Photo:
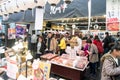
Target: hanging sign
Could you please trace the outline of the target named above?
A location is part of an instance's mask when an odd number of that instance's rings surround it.
[[[107,7],[106,12],[106,20],[107,28],[106,29],[110,31],[118,31],[119,29],[119,12],[118,7],[119,5],[118,0],[107,0],[107,2],[106,9]]]
[[[39,80],[37,79],[42,80],[49,80],[50,73],[51,65],[50,63],[39,61],[34,61],[32,67],[33,65],[33,74],[34,78],[33,76],[34,80]]]
[[[40,8],[36,8],[36,12],[35,15],[36,13],[35,18],[35,30],[42,30],[43,26],[43,19],[44,9]]]

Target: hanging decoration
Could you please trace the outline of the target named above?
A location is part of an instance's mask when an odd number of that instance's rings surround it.
[[[61,1],[59,0],[48,0],[48,3],[52,5],[50,6],[55,6]]]
[[[10,14],[15,13],[22,11],[24,11],[28,9],[31,9],[32,11],[32,9],[37,7],[38,8],[42,8],[46,5],[46,1],[47,2],[52,6],[50,7],[55,6],[62,0],[8,0],[0,4],[0,15]],[[66,4],[70,4],[73,0],[63,0]]]

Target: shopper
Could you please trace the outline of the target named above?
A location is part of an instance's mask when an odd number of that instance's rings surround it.
[[[35,31],[32,32],[31,41],[31,46],[32,44],[31,49],[31,50],[33,54],[36,52],[37,42],[37,37],[35,33]]]
[[[57,44],[57,40],[54,38],[52,33],[50,32],[49,31],[46,41],[47,39],[46,43],[47,49],[47,53],[54,53],[56,50]]]
[[[88,51],[86,51],[90,54],[89,55],[90,69],[91,77],[95,77],[96,75],[96,70],[95,72],[96,68],[96,64],[98,61],[98,50],[96,45],[92,43],[92,40],[91,39],[87,39],[86,43],[88,44]]]
[[[103,44],[104,49],[104,53],[107,53],[110,49],[112,45],[112,39],[108,32],[106,32],[105,35],[106,35],[103,41],[104,45]]]
[[[104,55],[101,60],[103,64],[102,68],[101,79],[102,80],[120,80],[120,60],[117,58],[120,57],[120,44],[116,44],[112,47],[111,51]]]
[[[39,57],[45,53],[46,46],[42,36],[39,36],[38,38],[37,47],[37,51],[36,58],[41,58]]]
[[[81,51],[82,48],[82,40],[79,36],[79,33],[77,33],[76,32],[75,37],[77,41],[78,46]]]
[[[98,52],[98,56],[99,60],[97,64],[98,69],[100,66],[100,59],[104,51],[102,44],[102,40],[101,42],[99,38],[97,35],[94,37],[93,43],[97,46]]]
[[[64,35],[61,35],[60,40],[60,44],[58,45],[60,48],[60,55],[67,53],[65,51],[66,47],[66,43]]]

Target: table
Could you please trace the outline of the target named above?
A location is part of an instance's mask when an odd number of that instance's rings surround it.
[[[74,80],[83,80],[84,74],[85,71],[77,70],[79,69],[70,68],[65,66],[54,64],[52,62],[51,67],[51,73],[61,76],[67,79]]]

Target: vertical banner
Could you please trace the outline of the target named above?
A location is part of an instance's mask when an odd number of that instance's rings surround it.
[[[35,15],[36,13],[35,18],[35,30],[42,30],[43,26],[43,19],[44,9],[42,8],[36,8],[36,11]]]
[[[106,22],[107,26],[106,24],[107,28],[106,29],[110,31],[118,31],[119,29],[119,5],[118,0],[107,0],[106,5]]]
[[[91,24],[91,0],[88,0],[88,32]]]

